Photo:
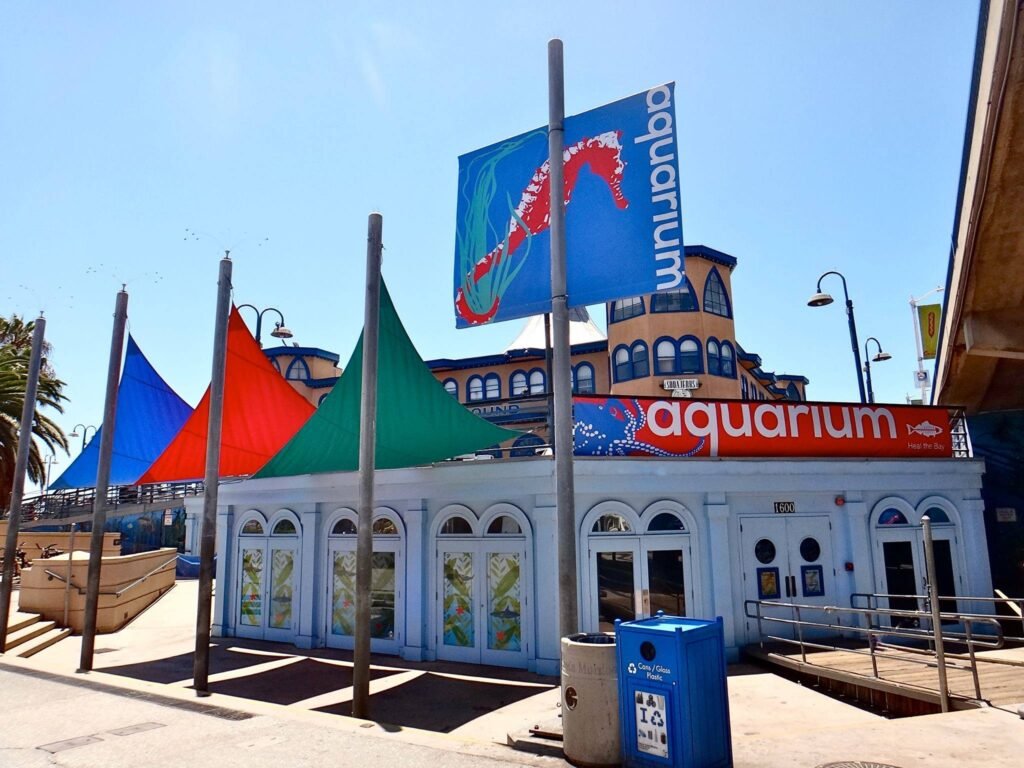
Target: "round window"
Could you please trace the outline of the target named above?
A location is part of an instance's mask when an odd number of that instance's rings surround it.
[[[811,537],[807,537],[802,540],[799,548],[801,556],[805,561],[813,563],[819,559],[821,552],[821,548],[819,542],[815,539]]]
[[[755,543],[754,552],[756,559],[763,564],[769,564],[774,561],[776,554],[776,548],[773,542],[768,539],[764,538]]]

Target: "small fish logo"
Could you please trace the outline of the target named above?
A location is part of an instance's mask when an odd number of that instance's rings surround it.
[[[908,435],[918,434],[927,437],[936,437],[944,432],[943,428],[925,421],[915,426],[907,425]]]
[[[518,618],[521,614],[507,607],[502,610],[494,610],[490,615],[494,617],[508,620]]]

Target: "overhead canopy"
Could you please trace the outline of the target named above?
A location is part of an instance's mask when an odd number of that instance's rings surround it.
[[[590,316],[586,307],[573,307],[568,310],[569,318],[569,325],[570,345],[582,344],[607,340],[607,335],[600,330]],[[534,315],[528,319],[519,335],[505,348],[505,352],[523,349],[544,349],[547,345],[543,315]]]
[[[481,450],[518,436],[519,432],[498,427],[470,412],[445,390],[421,359],[399,319],[386,287],[382,283],[380,308],[375,462],[377,468],[394,468],[420,465]],[[358,470],[363,343],[361,336],[339,382],[302,429],[255,477],[269,477]]]
[[[151,365],[133,338],[129,336],[122,375],[117,398],[112,459],[109,481],[111,485],[133,485],[156,458],[160,455],[192,413],[192,408],[176,394]],[[92,487],[96,485],[100,442],[103,426],[101,426],[81,453],[48,488],[55,490],[73,488]]]
[[[232,307],[229,322],[220,463],[220,477],[249,475],[265,464],[299,429],[315,408],[293,389],[268,360],[246,327],[237,309]],[[140,479],[140,483],[201,479],[205,473],[210,393],[209,388],[194,412],[165,450]]]

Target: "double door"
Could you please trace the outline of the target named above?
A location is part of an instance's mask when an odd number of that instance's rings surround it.
[[[404,566],[401,540],[374,537],[371,559],[370,630],[372,652],[395,654],[400,652],[404,620],[404,605],[402,599],[402,586],[404,582]],[[350,649],[354,647],[356,587],[356,540],[353,535],[329,540],[327,566],[330,572],[327,581],[327,621],[326,644],[331,647]]]
[[[743,517],[740,522],[745,600],[769,601],[780,604],[778,608],[765,604],[760,605],[761,616],[769,619],[796,620],[796,611],[790,605],[813,606],[835,605],[837,601],[834,591],[835,575],[831,541],[831,524],[827,516],[777,515],[769,517]],[[792,638],[797,632],[793,624],[770,620],[762,622],[762,633]],[[801,611],[800,619],[812,621],[823,618],[823,613],[815,611]],[[748,631],[757,631],[756,618],[745,618]],[[754,609],[744,612],[755,615]]]
[[[601,538],[591,536],[589,543],[589,594],[587,602],[588,616],[587,624],[592,631],[613,631],[616,618],[626,621],[653,616],[659,609],[669,615],[684,616],[693,608],[693,586],[690,571],[690,548],[688,535],[630,536],[615,535]]]
[[[525,540],[466,539],[439,542],[436,556],[437,588],[435,616],[437,657],[441,659],[507,666],[526,666],[530,636],[528,574]]]
[[[927,571],[924,550],[923,530],[919,528],[901,527],[893,530],[876,529],[876,555],[883,566],[876,569],[876,588],[879,593],[893,596],[881,602],[881,607],[905,611],[925,611],[926,607],[923,597],[927,591]],[[938,595],[952,598],[960,592],[958,569],[954,566],[958,542],[953,528],[934,527],[933,532],[933,547]],[[920,622],[914,617],[890,616],[888,624],[898,627],[917,627]],[[944,612],[955,612],[957,608],[956,600],[941,600],[939,609]]]
[[[277,641],[293,641],[297,633],[298,619],[298,593],[299,569],[298,540],[285,538],[240,537],[237,578],[239,602],[235,628],[238,636]]]

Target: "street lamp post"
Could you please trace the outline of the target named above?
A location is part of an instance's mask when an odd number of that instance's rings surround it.
[[[71,437],[78,437],[79,435],[78,429],[82,428],[81,436],[82,438],[82,446],[81,450],[84,451],[88,438],[88,430],[92,429],[94,435],[98,427],[92,425],[76,424],[68,436]]]
[[[837,275],[842,281],[847,312],[851,344],[854,356],[856,374],[861,403],[867,403],[867,398],[863,379],[861,375],[861,364],[859,346],[855,324],[853,304],[849,297],[846,280],[842,274],[836,271],[829,271],[822,274],[817,280],[817,293],[808,300],[808,306],[814,307],[825,306],[834,302],[832,295],[821,292],[821,280],[828,275]]]
[[[879,341],[874,337],[868,337],[865,343],[864,348],[865,357],[864,364],[864,370],[866,377],[868,403],[875,403],[870,368],[870,361],[881,362],[891,359],[891,355],[883,351]],[[869,361],[868,343],[874,341],[878,350],[877,354]]]
[[[50,481],[52,478],[52,467],[56,462],[56,454],[50,454],[44,458],[45,468],[40,491],[45,494]]]
[[[276,312],[281,321],[275,323],[274,330],[270,332],[272,337],[284,339],[290,338],[294,335],[286,326],[283,314],[280,310],[274,307],[268,307],[261,310],[251,304],[243,304],[236,307],[239,311],[244,308],[248,308],[253,309],[256,314],[256,322],[255,339],[262,349],[261,337],[262,319],[264,314],[271,311]]]

